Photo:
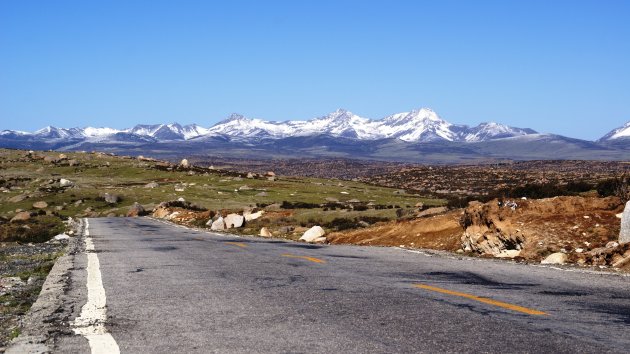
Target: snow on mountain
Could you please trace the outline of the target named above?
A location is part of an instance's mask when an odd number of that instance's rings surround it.
[[[480,124],[476,127],[470,128],[463,134],[463,140],[467,142],[476,142],[505,138],[534,134],[538,133],[532,129],[524,128],[517,128],[504,125],[493,122],[485,122]]]
[[[475,127],[451,124],[439,117],[437,113],[427,108],[423,108],[407,112],[399,113],[377,120],[365,118],[343,109],[339,109],[327,115],[309,120],[298,120],[278,122],[247,118],[239,114],[235,114],[209,128],[205,128],[195,124],[183,126],[177,123],[148,125],[137,125],[132,128],[121,130],[106,127],[96,128],[92,127],[64,129],[50,126],[32,133],[2,131],[3,137],[11,132],[11,138],[20,138],[20,134],[36,138],[52,140],[75,139],[97,142],[118,141],[141,141],[145,138],[160,141],[186,140],[218,137],[237,140],[260,139],[278,139],[290,137],[324,135],[363,140],[398,139],[408,142],[448,141],[461,142],[477,142],[509,137],[526,135],[536,133],[530,129],[515,128],[495,123],[483,123]]]
[[[598,140],[601,141],[608,141],[622,138],[626,138],[630,137],[630,122],[627,122],[622,126],[611,131]]]
[[[445,141],[468,141],[472,142],[535,133],[532,129],[513,128],[495,123],[483,123],[473,128],[463,125],[454,125],[442,119],[433,111],[427,108],[423,108],[409,112],[398,113],[379,120],[373,120],[356,115],[349,111],[340,109],[325,116],[305,121],[270,122],[258,119],[249,119],[237,114],[233,114],[227,119],[216,124],[210,128],[208,132],[241,138],[283,138],[293,136],[329,135],[336,137],[353,138],[363,140],[370,140],[394,138],[409,142]]]

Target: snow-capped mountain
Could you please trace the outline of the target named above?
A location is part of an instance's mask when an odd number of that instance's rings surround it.
[[[232,114],[229,118],[214,125],[208,132],[242,138],[282,138],[298,136],[329,135],[335,137],[351,138],[362,140],[373,140],[393,138],[409,142],[451,141],[475,142],[536,133],[530,129],[515,128],[495,123],[483,123],[476,127],[471,128],[465,125],[454,125],[442,119],[433,111],[426,108],[395,114],[379,120],[373,120],[356,115],[344,109],[340,109],[325,116],[306,121],[271,122],[258,119],[249,119],[237,114]]]
[[[325,135],[330,137],[363,140],[397,139],[406,142],[436,142],[440,141],[461,142],[478,142],[537,133],[530,129],[515,128],[495,123],[483,123],[475,127],[452,124],[440,118],[437,113],[427,108],[423,108],[408,112],[398,113],[376,120],[364,118],[342,108],[327,115],[309,120],[298,120],[278,122],[247,118],[239,114],[235,114],[209,128],[205,128],[195,124],[183,126],[177,123],[149,125],[137,125],[132,128],[120,130],[106,127],[66,128],[47,127],[32,133],[9,131],[0,131],[0,136],[13,139],[38,139],[57,142],[67,140],[105,143],[110,140],[117,142],[127,141],[131,142],[154,141],[185,141],[193,139],[220,137],[241,141],[255,139],[280,139],[293,137],[316,136]]]
[[[611,141],[619,139],[630,138],[630,122],[627,122],[622,126],[611,131],[598,140],[599,142]]]

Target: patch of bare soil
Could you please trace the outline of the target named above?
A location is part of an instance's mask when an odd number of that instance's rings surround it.
[[[377,224],[371,227],[343,232],[336,232],[328,235],[328,242],[335,244],[354,244],[365,245],[398,246],[402,245],[412,247],[436,249],[454,251],[459,248],[462,229],[459,223],[462,213],[461,209],[440,215],[410,220],[402,220]]]

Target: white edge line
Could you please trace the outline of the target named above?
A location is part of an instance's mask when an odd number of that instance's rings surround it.
[[[120,352],[118,345],[110,333],[106,329],[105,324],[107,319],[105,290],[103,286],[98,256],[94,251],[94,245],[89,235],[89,223],[87,219],[83,219],[85,223],[84,235],[85,239],[87,259],[87,288],[88,292],[86,304],[82,308],[80,316],[76,318],[72,324],[73,330],[75,333],[83,336],[87,339],[91,349],[91,354],[119,354]]]

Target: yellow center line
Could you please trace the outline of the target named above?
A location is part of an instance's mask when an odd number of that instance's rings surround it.
[[[414,287],[437,292],[450,295],[462,297],[473,300],[492,305],[523,313],[531,315],[547,315],[547,313],[540,311],[520,306],[507,303],[473,295],[449,290],[427,285],[421,284],[414,284]]]
[[[283,254],[280,256],[284,257],[295,258],[303,259],[316,263],[327,263],[324,260],[313,257],[304,256],[300,256],[288,254]]]
[[[240,242],[225,242],[225,244],[236,246],[243,248],[249,247],[248,246],[248,245],[244,243]]]

